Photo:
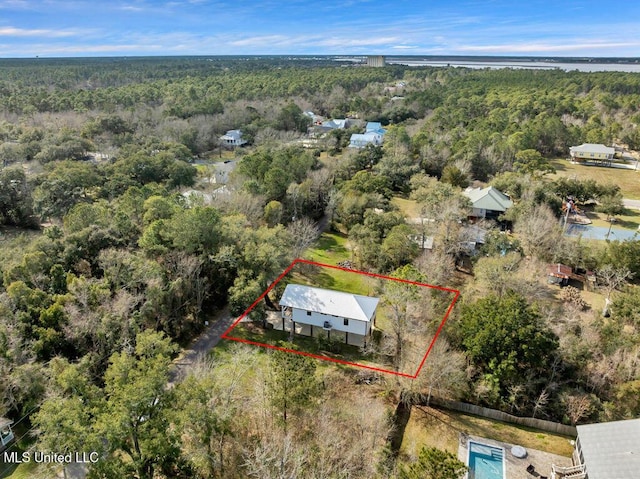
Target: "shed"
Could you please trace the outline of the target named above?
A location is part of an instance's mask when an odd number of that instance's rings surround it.
[[[569,266],[558,263],[548,265],[547,269],[548,275],[548,282],[554,284],[560,284],[565,287],[573,276],[573,269]]]

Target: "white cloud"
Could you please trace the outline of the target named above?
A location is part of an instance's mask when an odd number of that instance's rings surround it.
[[[11,37],[43,37],[54,38],[75,36],[80,34],[80,31],[72,30],[63,30],[41,29],[25,29],[8,26],[9,27],[0,27],[0,36]]]
[[[539,52],[543,53],[547,52],[551,53],[556,52],[569,52],[589,50],[598,50],[618,48],[627,48],[640,46],[640,42],[608,42],[604,41],[598,42],[592,42],[574,43],[568,42],[560,44],[552,43],[524,43],[491,45],[469,45],[456,47],[455,49],[462,52],[493,53],[534,53]]]

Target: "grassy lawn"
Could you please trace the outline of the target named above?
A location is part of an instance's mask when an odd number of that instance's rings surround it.
[[[2,473],[0,474],[0,478],[15,479],[29,479],[37,477],[41,477],[40,474],[41,472],[38,464],[34,462],[24,463],[20,464],[16,467],[13,465],[6,465],[2,462],[0,462],[0,466]]]
[[[616,216],[612,226],[614,228],[626,229],[636,231],[640,225],[640,211],[630,209],[626,209],[622,215]],[[607,220],[607,215],[603,213],[599,213],[594,211],[586,211],[587,215],[592,221],[593,226],[609,228],[610,224]]]
[[[366,363],[380,365],[377,363],[372,363],[372,355],[363,355],[358,347],[336,342],[331,345],[331,351],[326,350],[328,345],[326,341],[322,342],[315,338],[299,335],[295,335],[292,341],[301,351],[337,359],[353,362]],[[273,345],[283,342],[289,342],[289,333],[285,331],[264,329],[260,326],[249,323],[241,323],[232,331],[232,336],[240,338]]]
[[[460,432],[513,444],[518,444],[525,447],[565,456],[570,457],[573,449],[569,442],[571,438],[557,434],[549,433],[522,426],[509,424],[452,411],[447,411],[426,407],[414,407],[404,435],[401,452],[405,454],[414,453],[423,445],[445,449],[457,455]]]
[[[550,161],[557,171],[555,175],[549,175],[550,178],[561,177],[574,177],[578,179],[592,179],[600,183],[609,183],[619,185],[622,193],[623,197],[631,199],[640,199],[640,173],[633,170],[571,164],[569,161],[560,159]]]
[[[290,281],[313,286],[364,295],[374,295],[377,285],[377,280],[368,276],[338,269],[326,268],[303,268],[296,270],[292,275]],[[323,233],[317,243],[305,253],[305,258],[317,262],[334,266],[343,261],[352,259],[352,252],[348,249],[346,237],[336,233]]]
[[[394,197],[391,199],[391,203],[398,208],[403,213],[405,217],[412,218],[416,218],[420,217],[420,208],[416,201],[402,198],[398,197]]]

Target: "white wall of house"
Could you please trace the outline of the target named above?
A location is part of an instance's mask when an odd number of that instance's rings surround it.
[[[484,209],[477,208],[473,208],[472,215],[473,216],[477,218],[485,218],[486,216],[486,210]]]
[[[345,332],[351,334],[356,334],[364,336],[369,334],[371,329],[371,322],[362,321],[354,319],[348,318],[348,323],[346,326],[344,323],[345,318],[333,316],[315,312],[310,312],[311,314],[307,314],[307,311],[293,308],[292,313],[292,318],[296,323],[313,325],[322,328],[324,325],[325,321],[330,321],[333,330]],[[283,310],[283,315],[285,314]]]

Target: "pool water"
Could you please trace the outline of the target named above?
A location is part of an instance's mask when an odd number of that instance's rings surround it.
[[[469,450],[468,463],[469,470],[468,479],[504,479],[504,449],[502,448],[491,446],[470,441],[468,444],[468,452]]]

